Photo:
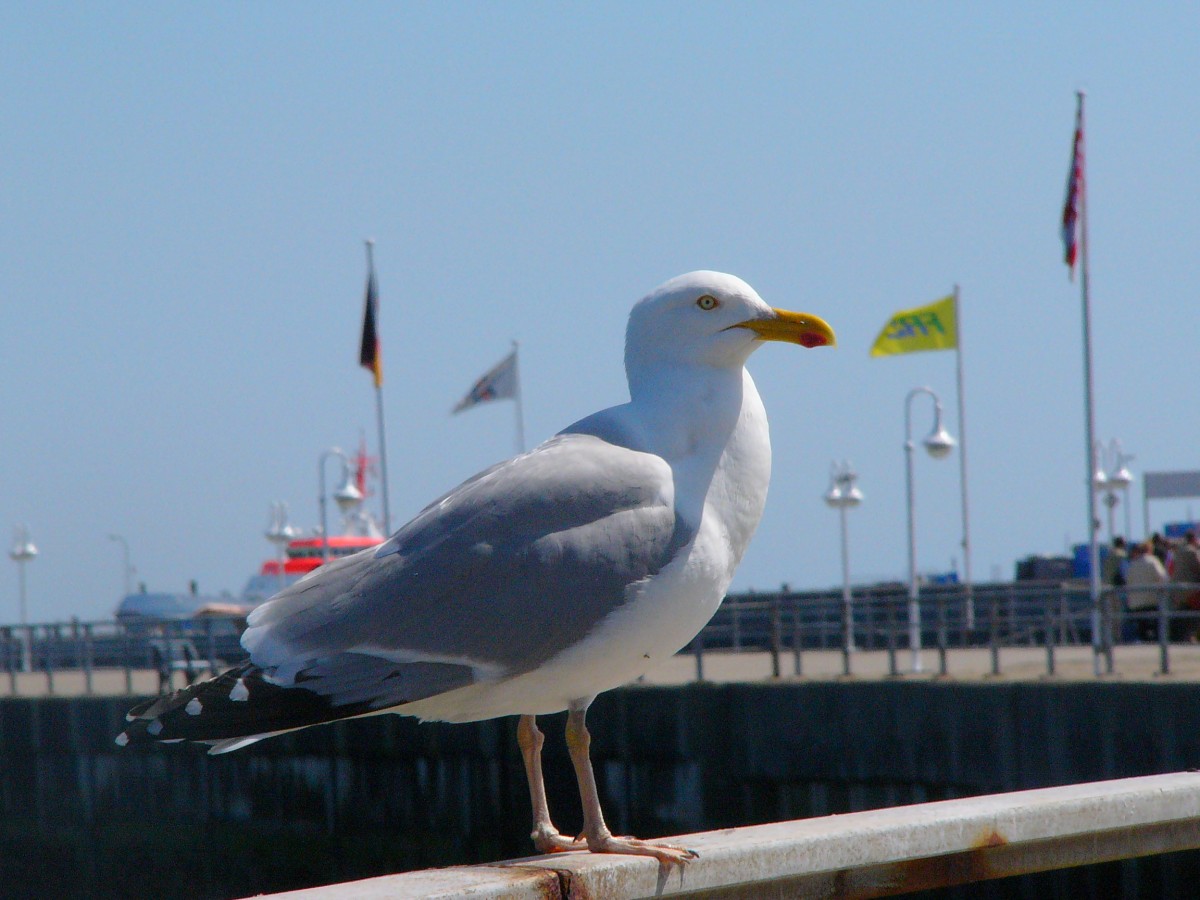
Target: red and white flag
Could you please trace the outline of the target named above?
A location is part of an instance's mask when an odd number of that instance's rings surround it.
[[[1083,120],[1083,98],[1080,94],[1078,101],[1076,124],[1074,134],[1072,155],[1062,216],[1061,232],[1064,250],[1064,261],[1068,265],[1071,278],[1073,279],[1079,244],[1079,227],[1080,208],[1084,195],[1084,143]]]

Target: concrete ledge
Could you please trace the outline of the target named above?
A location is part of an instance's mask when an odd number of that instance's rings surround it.
[[[662,867],[648,858],[571,853],[530,858],[486,865],[420,871],[273,895],[278,900],[404,900],[408,898],[604,898],[608,900],[686,894],[697,897],[748,898],[766,895],[797,897],[880,897],[924,889],[1200,847],[1200,773],[1185,772],[1017,792],[680,836],[670,839],[701,854],[684,868]]]

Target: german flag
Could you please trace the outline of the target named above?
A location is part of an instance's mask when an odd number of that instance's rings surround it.
[[[382,371],[379,342],[377,332],[377,312],[378,296],[377,283],[374,269],[371,265],[368,275],[360,353],[360,365],[373,372],[375,388],[382,386]]]

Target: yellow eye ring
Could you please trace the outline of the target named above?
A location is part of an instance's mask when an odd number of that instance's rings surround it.
[[[699,308],[706,311],[712,310],[719,306],[719,301],[714,297],[710,295],[702,295],[697,299],[696,303]]]

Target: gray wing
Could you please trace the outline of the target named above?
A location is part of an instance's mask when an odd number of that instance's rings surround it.
[[[528,671],[581,639],[611,612],[632,599],[630,588],[660,570],[692,538],[693,530],[676,519],[671,469],[661,458],[613,444],[596,435],[560,434],[535,450],[483,472],[427,507],[382,546],[326,565],[255,610],[243,641],[252,658],[277,684],[294,683],[333,699],[351,694],[359,701],[378,690],[378,706],[419,699],[483,678],[499,678]],[[402,700],[388,691],[388,682],[406,682]],[[437,672],[426,685],[420,671]]]

